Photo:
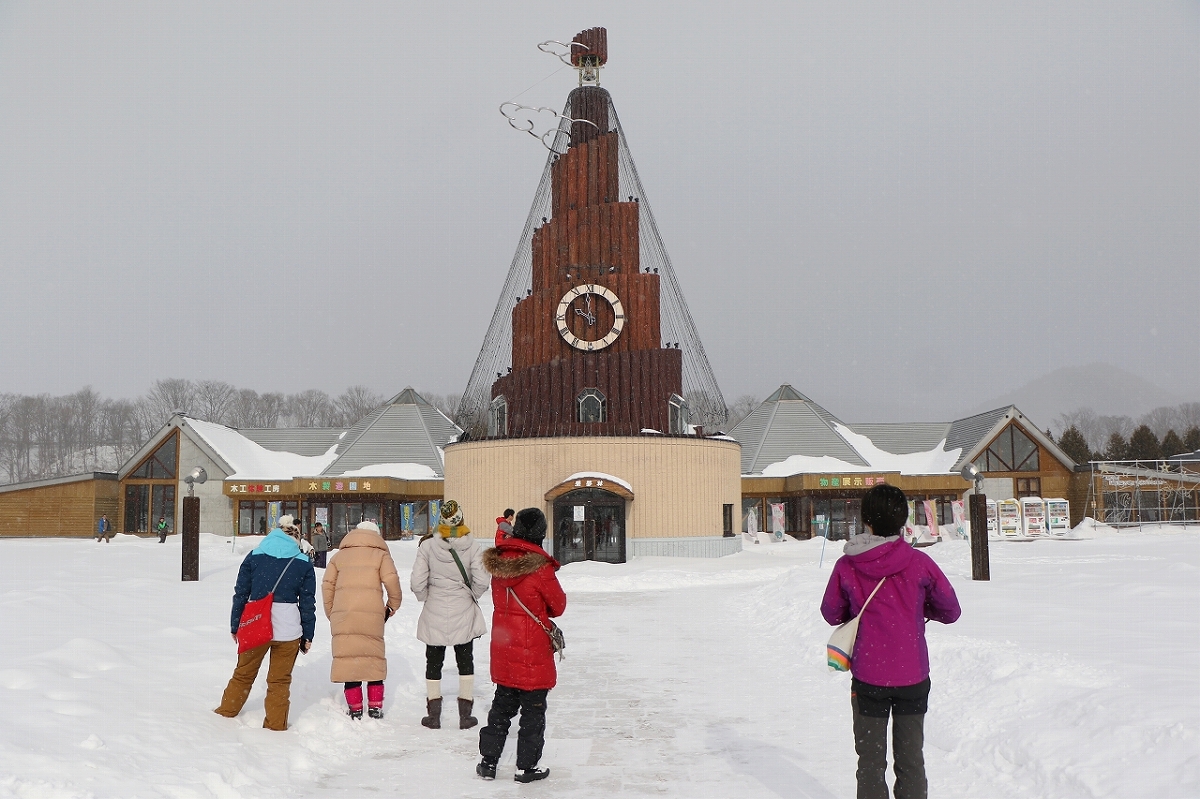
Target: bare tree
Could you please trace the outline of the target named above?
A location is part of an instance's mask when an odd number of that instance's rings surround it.
[[[461,394],[446,394],[446,395],[431,393],[417,392],[423,397],[432,405],[451,419],[455,418],[461,398]]]
[[[237,389],[229,383],[213,380],[204,380],[196,383],[194,387],[192,406],[190,412],[196,418],[221,424],[228,424],[230,415]]]
[[[1139,424],[1147,427],[1159,438],[1165,435],[1167,431],[1179,426],[1179,407],[1160,406],[1143,415],[1139,420]]]
[[[1180,430],[1189,430],[1193,428],[1200,428],[1200,402],[1188,402],[1179,405],[1177,409],[1178,417],[1178,425]]]
[[[748,394],[743,394],[735,399],[728,407],[728,419],[725,427],[726,431],[731,430],[735,427],[753,411],[761,403],[754,395]]]
[[[157,381],[145,397],[149,410],[156,421],[155,430],[176,413],[191,413],[195,392],[195,385],[188,379],[170,378]]]
[[[342,424],[349,427],[384,403],[385,398],[362,385],[356,385],[349,388],[334,402],[342,415]]]
[[[285,402],[286,413],[292,425],[299,427],[328,427],[339,426],[340,414],[333,401],[324,391],[311,389],[299,393],[290,395]]]

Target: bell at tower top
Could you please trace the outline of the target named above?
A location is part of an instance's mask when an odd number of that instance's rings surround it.
[[[600,71],[607,61],[607,30],[602,27],[594,27],[576,34],[570,46],[570,56],[572,64],[579,72],[579,86],[600,86]]]

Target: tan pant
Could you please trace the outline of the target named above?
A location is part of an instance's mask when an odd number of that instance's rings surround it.
[[[267,693],[265,699],[265,711],[264,728],[279,731],[286,730],[290,703],[290,688],[293,667],[299,652],[300,639],[289,641],[273,641],[239,655],[237,666],[223,694],[221,705],[213,712],[231,718],[239,714],[250,693],[263,660],[269,650],[271,654],[267,675]]]

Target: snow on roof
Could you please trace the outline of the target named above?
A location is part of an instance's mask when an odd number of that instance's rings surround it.
[[[581,479],[599,479],[614,483],[623,487],[633,494],[633,488],[627,481],[609,474],[589,471],[587,472],[579,472],[571,475],[562,482],[565,483]]]
[[[343,472],[341,476],[348,477],[386,477],[410,480],[438,480],[443,479],[431,468],[423,464],[413,463],[386,463],[371,465],[356,469]]]
[[[336,457],[336,444],[323,454],[316,456],[303,456],[288,452],[280,452],[268,450],[237,431],[219,424],[188,418],[187,425],[210,445],[234,470],[226,479],[257,480],[287,480],[299,475],[320,474]]]
[[[828,456],[819,457],[799,455],[790,456],[785,460],[768,465],[761,470],[764,477],[781,477],[804,473],[887,471],[910,475],[945,474],[951,473],[961,454],[961,447],[946,452],[944,439],[932,450],[897,455],[877,448],[868,437],[854,432],[844,425],[834,422],[834,429],[867,462],[866,466],[853,464]]]

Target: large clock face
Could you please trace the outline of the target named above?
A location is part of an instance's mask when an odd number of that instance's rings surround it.
[[[618,338],[623,329],[625,318],[623,306],[616,294],[606,287],[595,284],[584,284],[573,288],[565,294],[558,305],[556,315],[556,325],[561,336],[570,346],[583,351],[596,351],[605,349]]]

